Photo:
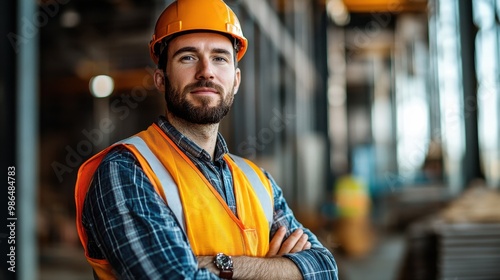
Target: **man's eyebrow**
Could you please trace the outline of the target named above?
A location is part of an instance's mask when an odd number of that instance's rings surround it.
[[[178,50],[174,53],[172,57],[174,57],[180,54],[180,53],[189,52],[197,52],[198,50],[197,48],[190,46],[186,46],[188,47],[183,47]]]
[[[218,54],[222,54],[230,56],[231,54],[231,52],[226,49],[222,48],[215,48],[211,51]]]

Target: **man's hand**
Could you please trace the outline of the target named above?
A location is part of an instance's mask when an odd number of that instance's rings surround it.
[[[302,229],[298,229],[293,232],[285,241],[284,239],[286,232],[286,227],[282,226],[277,231],[270,242],[269,246],[269,250],[265,257],[270,257],[281,256],[285,254],[299,252],[311,248],[311,244],[308,240],[308,235],[304,233]]]
[[[311,248],[311,244],[308,240],[308,235],[304,233],[302,229],[295,230],[289,237],[285,239],[287,229],[283,225],[276,233],[270,242],[269,250],[265,258],[261,258],[242,256],[232,256],[234,264],[234,279],[302,279],[299,269],[292,261],[286,258],[278,258],[281,256],[290,253],[300,252]],[[219,275],[219,271],[213,263],[213,256],[197,256],[199,268],[206,268],[216,275]]]

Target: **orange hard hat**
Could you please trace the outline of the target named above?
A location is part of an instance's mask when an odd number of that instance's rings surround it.
[[[240,23],[235,14],[222,0],[177,0],[168,6],[160,15],[156,23],[155,30],[149,45],[150,55],[153,61],[158,64],[160,52],[159,46],[163,39],[170,36],[181,32],[196,31],[212,31],[228,35],[234,38],[238,46],[237,53],[238,62],[246,52],[248,44],[247,40],[243,35]]]

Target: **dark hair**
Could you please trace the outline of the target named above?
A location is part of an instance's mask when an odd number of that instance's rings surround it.
[[[168,57],[166,49],[164,49],[166,50],[159,54],[158,65],[158,69],[162,70],[165,74],[166,70],[167,58]]]

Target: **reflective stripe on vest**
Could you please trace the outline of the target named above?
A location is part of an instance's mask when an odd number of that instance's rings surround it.
[[[153,171],[159,179],[164,191],[164,195],[167,199],[169,208],[171,209],[185,233],[185,221],[183,213],[183,208],[177,186],[170,174],[159,160],[153,153],[143,139],[138,136],[133,136],[116,143],[119,144],[129,144],[135,146],[136,148],[148,163]],[[264,210],[269,226],[271,227],[273,216],[273,206],[269,195],[264,185],[255,171],[244,159],[231,153],[230,156],[246,176],[254,190]]]
[[[168,205],[174,214],[184,232],[185,232],[185,225],[184,216],[182,210],[182,206],[178,189],[173,179],[170,174],[163,165],[153,153],[149,148],[142,138],[138,136],[133,136],[117,143],[120,144],[129,144],[134,145],[141,155],[145,158],[149,165],[160,181],[163,188],[164,195],[168,201]]]
[[[247,178],[250,182],[256,194],[259,199],[262,206],[270,227],[270,229],[272,224],[273,218],[273,210],[274,208],[272,204],[271,199],[265,187],[262,183],[259,177],[253,168],[242,158],[236,155],[230,154],[230,157],[234,160],[237,165],[243,172]]]

